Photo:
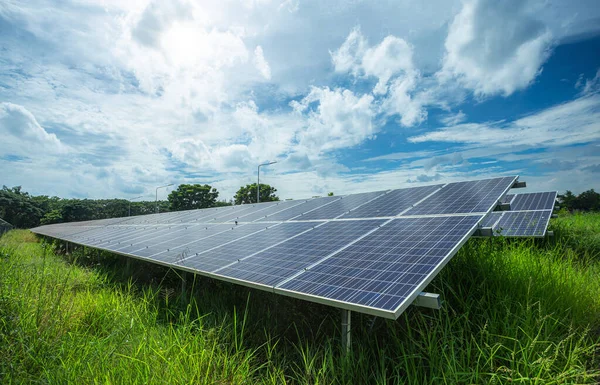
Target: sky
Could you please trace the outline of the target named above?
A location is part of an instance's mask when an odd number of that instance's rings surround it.
[[[275,160],[276,164],[261,168],[261,182],[275,186],[281,198],[302,198],[331,193],[335,195],[516,174],[529,185],[526,191],[570,190],[577,193],[593,188],[600,191],[600,8],[595,0],[553,1],[434,0],[368,1],[230,0],[216,1],[80,0],[76,1],[0,0],[0,185],[20,186],[31,194],[78,198],[132,198],[140,195],[153,200],[157,185],[206,182],[219,190],[221,199],[229,200],[240,186],[256,182],[257,164]],[[168,189],[160,189],[159,199],[165,199]]]

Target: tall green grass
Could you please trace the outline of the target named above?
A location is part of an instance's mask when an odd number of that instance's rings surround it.
[[[66,256],[59,247],[40,242],[28,231],[12,231],[0,238],[0,383],[102,384],[371,384],[435,384],[442,383],[481,384],[517,383],[552,384],[597,383],[600,379],[600,263],[598,239],[600,215],[562,216],[551,223],[556,235],[552,240],[474,239],[468,242],[427,289],[441,294],[445,301],[442,311],[410,307],[396,322],[353,313],[353,346],[348,356],[340,348],[340,313],[336,309],[189,275],[188,294],[182,296],[178,272],[137,261],[126,272],[123,258],[82,248]]]

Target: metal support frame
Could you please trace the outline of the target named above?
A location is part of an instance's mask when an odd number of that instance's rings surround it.
[[[440,295],[438,294],[425,292],[421,292],[414,301],[412,305],[423,307],[434,309],[438,310],[441,309],[442,304],[441,302]]]
[[[499,202],[497,206],[498,210],[501,211],[509,211],[511,210],[510,203]]]
[[[342,348],[347,355],[350,351],[351,347],[351,310],[342,309],[341,320],[341,326]]]
[[[187,304],[187,297],[188,299],[187,292],[187,285],[188,273],[182,270],[181,275],[181,297],[184,304]]]

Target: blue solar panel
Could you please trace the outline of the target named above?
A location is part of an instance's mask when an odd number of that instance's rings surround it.
[[[517,177],[504,177],[502,178],[486,179],[486,180],[450,183],[416,206],[406,212],[404,215],[424,215],[447,214],[480,213],[486,213],[495,207],[499,200],[513,185]]]
[[[264,210],[256,212],[246,214],[239,217],[239,222],[251,222],[259,220],[267,217],[271,215],[285,211],[292,208],[296,206],[305,204],[311,200],[293,200],[289,201],[278,202],[274,205]]]
[[[355,194],[344,196],[337,200],[321,208],[302,215],[300,219],[305,220],[313,220],[334,219],[351,210],[372,200],[382,196],[386,191],[379,191],[369,193]]]
[[[511,195],[510,206],[510,211],[537,210],[553,210],[555,204],[557,192],[553,191],[554,192],[527,193]]]
[[[256,222],[271,221],[286,221],[292,219],[298,220],[303,219],[303,215],[313,210],[319,209],[332,202],[341,198],[338,197],[320,197],[322,198],[317,198],[306,201],[304,204],[292,207],[292,208],[270,215]]]
[[[212,272],[225,266],[289,239],[320,224],[319,223],[307,222],[287,222],[272,226],[265,230],[257,233],[249,237],[238,239],[230,243],[196,255],[195,254],[186,259],[178,261],[180,265],[193,268],[202,271]]]
[[[228,267],[218,271],[218,274],[246,281],[272,286],[293,275],[315,262],[355,240],[382,224],[384,220],[366,220],[362,221],[347,221],[329,222],[303,234]]]
[[[396,312],[402,305],[407,306],[422,289],[435,272],[441,268],[459,247],[474,231],[481,216],[455,216],[451,217],[416,218],[398,218],[345,249],[277,287],[282,290],[310,296],[322,297],[337,301],[355,304],[390,312]]]
[[[260,204],[165,213],[152,215],[46,226],[33,230],[38,233],[159,263],[247,285],[270,289],[280,293],[393,318],[412,300],[470,235],[484,215],[460,215],[460,213],[486,213],[505,195],[516,178],[497,178],[491,180],[422,187],[398,190],[284,202],[266,202]],[[521,229],[522,223],[505,219],[505,225]]]
[[[339,218],[364,218],[383,217],[396,216],[419,201],[440,188],[443,185],[427,186],[393,190],[382,196],[351,211]]]
[[[499,235],[515,237],[521,236],[526,237],[542,237],[545,235],[552,212],[551,210],[541,210],[537,211],[508,211],[504,212],[496,226],[493,229],[495,235]]]

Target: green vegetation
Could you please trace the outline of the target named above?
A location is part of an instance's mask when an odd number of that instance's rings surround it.
[[[600,211],[600,194],[593,189],[585,191],[578,195],[574,195],[571,191],[567,190],[564,195],[558,195],[562,206],[571,212],[575,210],[584,211]]]
[[[440,384],[496,384],[505,383],[548,384],[597,383],[600,377],[600,214],[562,215],[551,223],[556,235],[552,240],[471,239],[427,289],[441,294],[446,303],[441,311],[411,307],[395,322],[353,313],[353,352],[344,356],[339,345],[339,310],[199,277],[187,284],[191,299],[187,305],[179,290],[179,277],[174,271],[137,261],[131,264],[131,272],[124,272],[124,258],[81,248],[66,256],[59,244],[43,244],[27,231],[11,231],[0,238],[0,383],[209,384],[362,384],[375,383]]]
[[[170,208],[174,211],[206,208],[215,206],[219,194],[217,190],[209,185],[191,184],[180,184],[178,188],[170,193],[168,197],[170,204]]]
[[[248,204],[257,202],[257,184],[250,184],[241,187],[236,193],[234,197],[235,204]],[[279,197],[276,196],[277,189],[267,184],[260,183],[260,202],[279,201]]]

